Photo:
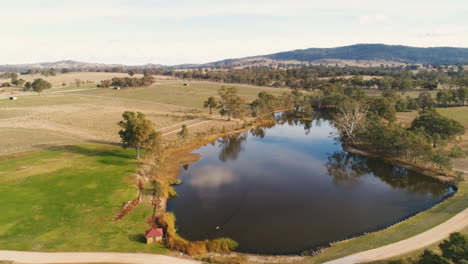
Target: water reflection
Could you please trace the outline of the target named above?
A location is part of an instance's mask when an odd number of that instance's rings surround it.
[[[220,161],[225,162],[229,160],[236,160],[243,149],[242,144],[242,142],[246,140],[247,138],[247,133],[241,133],[239,134],[232,134],[222,137],[218,139],[218,144],[220,148],[219,159]]]
[[[176,214],[179,232],[185,239],[200,240],[219,237],[230,237],[239,242],[241,251],[270,254],[277,253],[296,253],[361,232],[366,232],[384,226],[436,204],[448,191],[447,187],[432,179],[409,170],[374,159],[345,152],[332,136],[336,129],[326,119],[296,120],[279,115],[275,115],[276,124],[252,129],[248,132],[223,137],[197,150],[202,159],[180,169],[181,184],[176,186],[177,197],[168,201],[168,209]]]
[[[424,194],[429,193],[434,196],[442,196],[448,191],[444,188],[441,188],[441,184],[428,177],[417,177],[418,173],[389,163],[385,163],[376,158],[370,158],[342,151],[336,151],[328,157],[328,160],[326,164],[328,175],[333,176],[333,182],[338,185],[343,184],[352,186],[359,182],[363,176],[369,174],[373,175],[394,188],[402,189],[412,193],[417,193]]]

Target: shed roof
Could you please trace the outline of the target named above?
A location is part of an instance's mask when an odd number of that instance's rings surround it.
[[[151,228],[153,229],[146,230],[145,235],[146,238],[158,237],[162,237],[163,235],[163,229],[161,228]]]

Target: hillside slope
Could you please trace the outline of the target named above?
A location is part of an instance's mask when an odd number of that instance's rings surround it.
[[[240,63],[247,60],[258,59],[269,59],[277,61],[288,61],[311,62],[330,59],[346,60],[361,61],[359,60],[376,61],[388,61],[405,63],[426,64],[468,64],[468,48],[440,47],[424,48],[395,45],[373,44],[357,44],[355,45],[332,48],[314,48],[281,52],[272,54],[236,59],[230,59],[212,63],[213,65],[228,64],[233,64]]]

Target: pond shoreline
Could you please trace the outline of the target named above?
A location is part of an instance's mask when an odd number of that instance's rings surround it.
[[[363,156],[381,159],[387,162],[400,167],[415,171],[423,175],[431,177],[441,182],[455,186],[455,178],[447,175],[448,174],[443,174],[430,169],[421,167],[407,162],[397,158],[380,153],[372,152],[373,151],[359,149],[353,146],[343,144],[342,146],[343,150],[349,153],[355,154]]]
[[[432,206],[421,210],[403,218],[390,225],[379,227],[369,232],[355,234],[341,240],[331,242],[326,245],[321,246],[305,251],[301,254],[281,255],[266,255],[250,253],[234,252],[228,253],[225,255],[236,255],[263,261],[267,259],[271,262],[279,261],[283,262],[289,259],[289,261],[298,261],[298,258],[302,259],[306,256],[311,256],[319,254],[334,244],[338,242],[349,240],[364,235],[377,232],[388,228],[404,221],[424,211],[428,210],[441,203],[455,194],[457,190],[453,180],[445,175],[404,162],[400,160],[376,153],[365,151],[349,146],[342,146],[343,150],[347,152],[364,156],[382,159],[386,162],[411,170],[418,172],[426,176],[434,178],[443,183],[447,184],[456,190],[446,195],[438,202]],[[195,150],[223,136],[242,133],[256,127],[268,124],[275,121],[267,120],[260,120],[248,126],[240,129],[236,129],[232,131],[212,134],[190,143],[180,146],[172,147],[168,149],[162,163],[166,164],[166,176],[176,179],[179,177],[180,167],[197,161],[201,158],[199,154],[191,153]],[[165,198],[163,202],[163,211],[166,212],[167,202]]]

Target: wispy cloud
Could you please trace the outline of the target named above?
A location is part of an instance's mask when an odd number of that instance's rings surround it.
[[[0,41],[1,63],[12,63],[33,62],[38,60],[71,59],[125,64],[148,63],[175,64],[184,63],[199,63],[226,58],[250,56],[300,48],[339,46],[365,42],[425,46],[468,46],[468,2],[464,0],[451,0],[451,5],[435,0],[403,0],[385,1],[363,0],[357,5],[354,1],[336,0],[320,1],[298,0],[238,0],[234,2],[229,0],[179,0],[175,1],[157,0],[86,0],[74,1],[52,0],[15,0],[2,3],[2,14],[0,18],[0,37],[9,41]]]
[[[387,16],[382,14],[374,14],[370,15],[367,15],[359,16],[358,19],[359,24],[365,25],[367,24],[371,24],[383,22],[387,20]]]

